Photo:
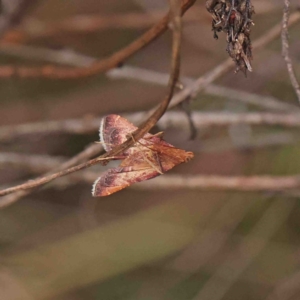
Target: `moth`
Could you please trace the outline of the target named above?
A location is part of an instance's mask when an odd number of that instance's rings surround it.
[[[123,189],[135,183],[151,179],[168,171],[178,164],[188,161],[193,158],[194,154],[181,149],[176,148],[162,139],[161,134],[154,135],[147,133],[143,138],[135,142],[134,145],[119,155],[122,161],[118,167],[110,169],[103,173],[93,184],[92,193],[93,197],[107,196]],[[118,115],[111,114],[103,118],[101,122],[99,131],[100,141],[103,145],[105,150],[108,152],[116,146],[121,144],[126,141],[137,128],[126,119]]]

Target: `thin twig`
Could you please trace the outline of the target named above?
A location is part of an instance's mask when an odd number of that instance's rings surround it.
[[[285,112],[296,112],[300,110],[296,105],[290,104],[283,100],[280,100],[272,96],[268,96],[251,93],[235,89],[213,84],[209,84],[204,91],[207,94],[212,95],[224,98],[225,97],[229,99],[239,101],[248,104],[253,105],[269,110]]]
[[[210,190],[226,190],[255,192],[262,191],[280,192],[298,189],[300,188],[300,176],[234,176],[190,175],[165,175],[153,180],[143,182],[132,186],[131,188],[147,190],[160,189],[166,190],[183,189]],[[58,186],[66,186],[71,184],[75,184],[79,182],[87,182],[89,183],[102,174],[100,172],[84,171],[86,172],[75,173],[68,177],[64,177],[61,181],[56,181],[51,185]],[[22,197],[27,195],[32,191],[28,190],[22,190],[0,199],[0,208],[3,208],[15,202]],[[71,160],[67,163],[70,164]],[[62,165],[63,168],[66,165]]]
[[[238,90],[213,84],[208,84],[203,91],[207,94],[222,97],[226,97],[230,99],[261,107],[267,109],[290,112],[300,110],[296,105],[289,104],[270,96],[259,95]],[[167,74],[137,67],[127,66],[123,66],[122,68],[112,69],[106,73],[109,78],[116,79],[122,78],[131,79],[164,86],[167,84],[168,76]],[[195,79],[187,77],[181,77],[180,80],[183,85],[188,85],[193,83]]]
[[[57,171],[72,167],[73,166],[99,154],[103,149],[102,145],[98,143],[94,143],[90,145],[84,150],[67,161],[65,163],[61,164]],[[34,190],[21,190],[17,192],[7,196],[0,199],[0,208],[3,208],[10,205],[14,203],[23,197],[24,197],[32,192]],[[51,173],[57,170],[55,170],[48,173],[43,176],[47,176],[49,174],[53,174]]]
[[[38,173],[46,172],[52,169],[59,167],[65,160],[64,158],[60,157],[54,157],[47,155],[33,155],[14,153],[6,153],[0,152],[0,167],[4,167],[11,166],[21,168],[26,170],[26,171]]]
[[[210,71],[205,74],[201,76],[193,82],[189,84],[180,92],[176,94],[173,98],[170,103],[169,108],[175,107],[183,101],[190,97],[194,98],[199,92],[205,88],[214,81],[231,69],[234,65],[233,61],[229,58]],[[259,38],[254,41],[252,45],[254,49],[258,49],[263,47],[272,41],[280,35],[281,31],[281,22],[273,27]],[[295,24],[300,20],[300,12],[294,12],[290,17],[289,27]]]
[[[0,66],[0,78],[18,77],[23,78],[29,78],[42,77],[56,79],[71,79],[92,76],[116,67],[122,63],[131,56],[146,46],[165,32],[168,28],[169,23],[171,19],[171,15],[169,12],[165,17],[140,37],[125,47],[107,58],[105,58],[94,63],[89,66],[80,68],[69,68],[57,67],[52,65],[40,67],[33,67],[7,66]],[[193,5],[196,0],[183,0],[181,7],[181,16]]]
[[[193,92],[194,88],[199,92],[203,88],[209,85],[209,84],[220,76],[232,66],[234,65],[229,58],[222,64],[205,75],[200,77],[193,83],[188,86],[183,94],[180,93],[175,96],[171,103],[174,107],[178,103],[185,100],[186,95]],[[276,25],[270,30],[254,42],[253,45],[256,49],[262,47],[273,40],[280,34],[281,30],[281,23]],[[289,26],[291,26],[299,21],[300,17],[300,12],[296,12],[291,15],[290,20]],[[161,79],[165,80],[165,76],[162,77]],[[146,77],[150,74],[144,74]],[[265,103],[265,100],[260,102]],[[1,66],[0,69],[1,71]]]
[[[15,153],[10,152],[6,153],[0,152],[0,168],[3,167],[12,166],[27,172],[38,173],[47,172],[61,166],[66,159],[62,157],[43,155],[31,155]],[[260,134],[255,136],[244,145],[247,149],[261,148],[293,144],[299,142],[299,138],[297,136],[290,133],[282,132],[276,132],[278,133]],[[204,153],[220,152],[232,149],[233,145],[227,138],[216,138],[205,142],[200,148],[199,146],[197,152]],[[178,130],[185,129],[180,126]]]
[[[198,92],[200,88],[210,83],[231,68],[232,64],[230,58],[222,64],[211,72],[206,75],[199,78],[196,82],[194,86],[187,88],[189,89],[182,94],[177,96],[179,97],[174,97],[173,105],[177,105],[180,102],[186,99],[187,95],[192,94]],[[280,34],[280,27],[281,26],[277,25],[268,32],[268,33],[264,35],[255,42],[254,45],[256,48],[261,47],[271,41],[275,38]],[[4,205],[8,205],[13,202],[14,202],[23,196],[18,197],[15,193],[15,197],[3,199]],[[300,13],[296,12],[291,16],[290,21],[290,25],[296,23],[300,18]],[[25,190],[18,193],[26,194]],[[124,146],[126,147],[129,145],[127,144]],[[190,3],[191,5],[194,3]]]
[[[38,178],[10,188],[5,189],[0,191],[0,196],[4,196],[21,190],[27,190],[35,188],[45,184],[52,181],[56,179],[80,170],[85,169],[99,163],[100,162],[105,160],[105,158],[101,158],[99,157],[97,158],[96,158],[75,166],[55,173],[47,176],[43,176]]]
[[[38,19],[27,18],[20,28],[16,28],[13,32],[19,36],[21,36],[23,40],[35,39],[55,36],[65,34],[88,33],[117,28],[139,29],[150,26],[154,23],[159,21],[164,15],[164,11],[148,9],[145,13],[141,12],[119,13],[121,14],[116,13],[108,16],[95,14],[89,15],[77,15],[53,22],[44,22]],[[210,20],[208,13],[199,7],[196,7],[188,13],[184,20],[186,22],[201,22]],[[268,13],[277,9],[276,3],[269,4],[264,2],[260,5],[258,1],[255,5],[255,13],[256,15]]]
[[[228,139],[228,137],[210,139],[205,141],[201,146],[200,151],[210,153],[232,150],[232,148],[245,149],[253,149],[271,147],[289,145],[295,144],[299,142],[299,136],[290,132],[275,132],[277,133],[260,134],[252,136],[244,144],[240,145],[233,145],[232,141]]]
[[[204,112],[202,113],[198,112],[192,114],[192,119],[196,127],[219,126],[224,126],[236,124],[262,125],[279,125],[289,127],[300,126],[300,114],[284,114],[262,113],[234,113],[228,112],[214,113]],[[175,120],[175,116],[176,112],[173,112],[165,115],[164,122],[172,126],[173,119],[178,125],[179,120]],[[181,121],[184,122],[184,120]]]
[[[141,12],[119,13],[108,15],[99,15],[95,14],[91,15],[77,15],[66,18],[62,20],[57,20],[54,22],[45,22],[35,19],[26,20],[22,27],[14,30],[15,33],[21,36],[24,40],[57,36],[57,34],[77,34],[97,32],[103,30],[114,29],[140,29],[151,26],[162,18],[166,14],[161,10],[155,10],[148,13]],[[208,16],[203,10],[195,7],[186,17],[184,21],[189,22],[199,21]]]
[[[281,36],[282,42],[282,54],[286,62],[287,67],[290,79],[293,87],[297,96],[299,103],[300,101],[300,88],[298,80],[297,80],[295,72],[293,67],[292,62],[289,51],[288,27],[290,10],[289,12],[290,6],[290,0],[284,0],[284,9],[282,23],[282,32]]]
[[[169,81],[168,86],[168,91],[166,96],[159,106],[155,110],[149,117],[146,121],[141,124],[138,129],[133,135],[133,138],[128,140],[130,144],[127,148],[133,144],[132,141],[137,141],[141,138],[155,126],[158,121],[164,114],[167,110],[169,104],[173,96],[176,85],[178,81],[180,70],[180,61],[181,39],[181,27],[180,4],[180,0],[169,0],[171,9],[173,37],[172,54],[171,69]],[[116,147],[109,156],[112,156],[123,151],[124,149],[117,150]],[[114,151],[116,148],[116,152]]]
[[[260,176],[216,176],[202,175],[188,176],[164,175],[166,176],[161,176],[156,180],[152,180],[135,185],[135,188],[143,188],[147,187],[149,189],[167,189],[165,188],[174,189],[178,188],[199,189],[213,189],[227,190],[250,191],[281,191],[289,189],[296,189],[300,187],[300,176]]]
[[[140,190],[178,190],[182,189],[201,190],[226,190],[250,192],[276,192],[291,191],[300,188],[300,175],[288,176],[273,176],[269,175],[251,176],[232,176],[210,175],[164,175],[152,180],[146,181],[133,185],[129,188]],[[101,176],[101,172],[89,171],[85,171],[83,172],[75,173],[58,181],[54,181],[51,185],[64,186],[75,184],[79,182],[85,182],[90,183],[98,177]],[[1,204],[2,199],[0,201],[0,208]]]
[[[231,58],[229,58],[207,73],[198,78],[196,81],[174,96],[169,106],[170,108],[176,106],[183,101],[189,97],[194,97],[209,84],[216,80],[224,74],[235,65]],[[272,28],[267,32],[259,38],[253,42],[252,47],[253,49],[257,49],[261,48],[269,43],[280,35],[281,31],[281,22]],[[296,12],[291,15],[290,19],[289,26],[296,24],[300,19],[300,12]]]
[[[26,45],[21,45],[9,44],[0,44],[0,53],[3,53],[7,55],[25,58],[29,59],[40,60],[78,67],[82,67],[87,66],[96,61],[96,58],[80,54],[68,49],[59,50],[55,50],[43,48],[39,48]],[[300,110],[298,106],[287,103],[270,96],[259,95],[213,84],[208,84],[203,91],[207,94],[223,97],[268,109],[280,111],[293,111]],[[110,78],[115,79],[123,78],[136,80],[154,84],[166,86],[168,82],[169,76],[168,74],[132,66],[126,66],[126,65],[121,68],[116,68],[109,71],[105,74]],[[180,81],[185,85],[191,84],[196,79],[181,76]]]
[[[0,127],[0,140],[10,140],[18,137],[23,135],[34,134],[62,133],[76,134],[80,134],[93,133],[99,128],[101,117],[94,118],[90,117],[88,118],[74,119],[70,119],[54,121],[37,122],[24,124],[5,126]]]
[[[273,126],[278,125],[286,127],[300,127],[300,113],[277,113],[259,112],[241,113],[223,112],[192,112],[192,119],[197,128],[212,126],[227,126],[237,124],[260,125],[266,125]],[[33,134],[66,133],[71,134],[83,134],[92,133],[98,130],[102,116],[100,117],[90,117],[87,119],[69,119],[58,121],[51,121],[5,126],[0,127],[0,141],[6,141],[15,139],[21,136]],[[181,112],[172,111],[166,113],[163,118],[160,119],[157,124],[161,130],[164,130],[171,126],[177,128],[188,128],[188,122]],[[133,123],[140,123],[144,120],[147,113],[145,112],[135,112],[137,113],[125,114],[121,115]]]
[[[160,105],[142,125],[133,133],[132,138],[130,138],[122,144],[116,147],[111,151],[99,157],[78,165],[55,173],[47,176],[40,177],[20,185],[16,186],[0,191],[0,197],[14,192],[31,189],[42,185],[58,178],[94,165],[113,156],[124,151],[134,144],[134,142],[141,138],[152,128],[166,111],[169,103],[173,95],[176,84],[178,80],[180,64],[180,55],[181,33],[181,21],[179,0],[170,0],[171,13],[171,17],[173,29],[172,59],[170,78],[167,95],[161,103]]]
[[[89,66],[97,61],[96,58],[81,54],[77,53],[71,49],[64,49],[56,50],[45,48],[27,45],[4,43],[0,43],[0,53],[9,56],[20,58],[40,61],[47,62],[74,67],[85,67]]]

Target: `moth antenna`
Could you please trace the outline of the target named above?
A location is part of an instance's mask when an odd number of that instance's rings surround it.
[[[144,137],[143,139],[147,140],[148,139],[152,138],[153,137],[157,137],[162,138],[164,133],[162,130],[161,132],[159,132],[155,134],[154,134],[150,137]]]
[[[103,157],[105,158],[99,157],[98,156],[97,161],[101,161],[112,160],[121,160],[127,157],[125,156],[113,156],[109,157]]]

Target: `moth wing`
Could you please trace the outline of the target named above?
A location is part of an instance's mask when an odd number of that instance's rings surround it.
[[[107,152],[111,150],[116,146],[121,144],[127,140],[129,134],[138,128],[124,118],[118,115],[111,114],[106,116],[102,118],[99,131],[100,139],[103,144],[104,148]]]
[[[126,119],[118,115],[112,114],[106,116],[102,118],[99,130],[100,142],[104,143],[103,144],[104,148],[107,152],[111,150],[116,146],[121,144],[127,140],[131,133],[133,133],[138,128],[135,126]],[[136,147],[134,146],[125,151],[126,154],[130,154],[135,151],[131,149]],[[144,136],[148,139],[152,139],[153,135],[148,133]],[[140,138],[141,143],[143,141],[144,144],[151,144],[154,142],[146,142],[148,141]]]
[[[194,157],[194,155],[192,152],[188,152],[184,150],[175,147],[171,145],[160,144],[152,144],[151,148],[153,152],[157,153],[158,160],[161,166],[161,168],[164,173],[168,171],[177,165],[188,161]]]
[[[126,167],[120,167],[111,169],[107,171],[100,177],[94,183],[92,191],[92,195],[95,197],[107,196],[111,194],[121,190],[135,183],[147,180],[155,177],[161,174],[149,166],[147,168],[141,169],[134,166],[128,166]]]

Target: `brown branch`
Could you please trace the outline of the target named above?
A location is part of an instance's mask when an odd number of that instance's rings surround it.
[[[282,32],[281,36],[282,42],[282,54],[286,62],[287,67],[290,79],[293,87],[297,96],[299,103],[300,101],[300,88],[299,83],[296,77],[289,51],[288,27],[289,17],[290,11],[289,13],[290,4],[290,0],[284,0],[284,9],[282,23]]]
[[[96,62],[87,67],[79,68],[66,68],[53,66],[33,67],[5,66],[0,66],[0,78],[18,77],[23,78],[29,78],[42,77],[56,79],[71,79],[92,76],[116,67],[122,63],[131,56],[146,46],[161,35],[168,29],[168,25],[171,19],[171,15],[169,12],[165,17],[140,37],[124,48],[118,51],[109,57]],[[193,5],[196,0],[181,0],[181,16]]]
[[[181,176],[183,175],[164,175],[166,176],[161,176],[157,179],[144,182],[134,185],[130,188],[139,189],[147,189],[152,190],[153,188],[158,189],[187,189],[214,190],[218,189],[221,190],[256,191],[276,191],[278,192],[297,189],[300,187],[300,176],[223,176],[201,175]],[[86,172],[77,173],[73,174],[69,177],[65,177],[62,182],[54,182],[54,186],[64,186],[81,182],[87,182],[89,183],[101,175],[99,172],[84,171]],[[0,209],[12,204],[22,197],[27,195],[32,191],[22,190],[21,191],[5,197],[0,200]],[[65,168],[69,165],[74,163],[74,158],[60,167]],[[86,157],[86,155],[81,154],[81,159]],[[100,150],[96,148],[94,154]],[[99,144],[95,144],[94,146],[99,146]]]
[[[27,45],[4,43],[0,41],[0,53],[9,56],[25,59],[47,62],[73,67],[86,67],[97,61],[96,58],[81,54],[69,49],[64,48],[64,49],[57,50],[39,47]]]
[[[199,78],[195,85],[196,85],[196,90],[192,87],[187,95],[198,92],[202,86],[206,86],[203,82],[207,84],[211,82],[217,78],[232,66],[231,60],[227,60],[221,65],[216,68],[205,76]],[[257,48],[263,46],[277,37],[280,32],[280,27],[277,25],[266,34],[264,35],[253,44]],[[19,199],[16,193],[15,195],[12,195],[12,198],[7,197],[3,199],[2,198],[4,205],[8,205],[13,202]],[[297,12],[292,15],[290,21],[290,25],[296,23],[300,18],[300,13]],[[178,103],[186,99],[186,95],[181,96],[178,102],[178,96],[177,99]],[[124,149],[130,145],[130,141],[128,141],[124,145]],[[24,193],[19,197],[29,192],[25,191],[22,191],[18,193]],[[123,144],[122,147],[118,147],[117,151],[122,151],[122,150]],[[176,106],[176,100],[174,104]]]
[[[215,68],[210,72],[200,77],[193,83],[187,86],[187,88],[182,92],[177,94],[173,99],[170,106],[175,106],[182,101],[183,101],[191,94],[195,95],[197,93],[202,89],[208,86],[212,82],[222,75],[224,73],[230,69],[233,65],[232,61],[229,59],[223,63]],[[253,47],[257,49],[264,46],[280,35],[281,29],[281,23],[275,26],[262,36],[253,43]],[[290,17],[289,27],[300,21],[300,13],[295,11]],[[1,66],[0,71],[1,73]]]
[[[300,110],[298,106],[286,103],[280,100],[270,96],[259,95],[213,84],[210,84],[205,87],[204,93],[211,95],[214,95],[222,97],[226,97],[230,99],[240,101],[249,104],[273,110],[290,112]],[[168,81],[168,74],[137,67],[127,66],[123,66],[122,68],[118,68],[110,70],[106,73],[109,78],[116,79],[124,78],[128,79],[132,79],[153,84],[161,85],[165,86]],[[181,77],[180,82],[184,85],[191,85],[195,80],[194,78],[186,77]]]
[[[165,16],[165,12],[161,10],[157,10],[155,11],[149,11],[148,13],[140,12],[135,12],[106,15],[99,15],[95,14],[91,15],[77,15],[53,22],[45,22],[35,19],[26,20],[25,24],[22,24],[22,27],[14,30],[14,34],[17,34],[21,36],[23,40],[42,38],[55,36],[65,34],[83,34],[112,29],[139,29],[151,26]],[[193,22],[202,20],[206,18],[208,21],[208,16],[204,10],[195,7],[185,18],[184,22]]]
[[[15,153],[0,153],[0,168],[8,166],[12,166],[28,172],[37,173],[47,172],[61,166],[66,159],[62,157],[43,155],[31,155]],[[259,134],[249,140],[246,145],[243,145],[249,149],[278,146],[290,144],[295,144],[299,142],[299,137],[295,134],[287,132],[275,132],[277,133]],[[234,146],[227,138],[215,138],[208,141],[197,150],[201,153],[209,153],[226,151]],[[178,124],[176,127],[179,130],[189,129]],[[93,181],[95,177],[99,176],[99,172],[98,175],[93,177],[89,182]],[[170,126],[167,123],[163,126]],[[74,174],[68,177],[73,178]]]
[[[205,94],[207,94],[222,97],[222,98],[226,97],[233,100],[239,101],[243,103],[257,106],[269,110],[285,112],[295,112],[300,111],[299,107],[288,103],[283,100],[278,99],[272,96],[268,96],[251,93],[235,89],[213,84],[209,84],[204,90]]]
[[[280,177],[270,176],[216,176],[203,175],[187,176],[166,175],[158,177],[160,179],[144,182],[135,186],[137,188],[160,189],[174,189],[178,188],[199,189],[214,189],[227,190],[250,191],[281,191],[291,189],[296,189],[300,187],[300,176],[284,176]]]
[[[198,79],[188,86],[183,90],[174,96],[170,104],[169,108],[176,106],[183,101],[189,97],[193,98],[202,90],[208,85],[220,77],[224,74],[234,66],[234,62],[229,58],[207,73],[198,78]],[[261,48],[269,43],[280,35],[281,31],[281,22],[272,28],[264,34],[259,38],[253,42],[252,47],[253,49],[257,49]],[[289,26],[296,24],[300,19],[300,12],[296,12],[291,15],[290,19]]]
[[[180,70],[180,61],[181,39],[181,21],[179,0],[169,0],[171,9],[172,21],[173,38],[172,53],[171,70],[170,75],[168,86],[168,91],[166,96],[162,102],[150,116],[147,120],[140,125],[138,129],[133,135],[133,139],[130,139],[126,142],[130,143],[127,147],[124,142],[124,146],[127,148],[133,144],[132,140],[136,141],[143,137],[158,121],[162,117],[166,111],[171,100],[173,96],[176,85],[178,81]],[[126,148],[119,150],[115,148],[110,155],[111,156],[121,152]]]
[[[61,165],[57,170],[62,170],[64,169],[69,168],[85,160],[95,156],[99,154],[103,148],[100,144],[96,144],[94,143],[90,145],[84,150]],[[34,190],[20,190],[20,191],[2,198],[0,201],[0,208],[3,208],[12,204],[19,200],[20,198],[24,197],[32,192]],[[43,176],[47,176],[49,174],[47,174]],[[52,173],[51,171],[50,176]]]
[[[202,143],[200,150],[201,153],[205,152],[210,153],[232,150],[233,148],[252,149],[271,147],[289,145],[298,143],[300,139],[298,135],[290,132],[276,132],[274,133],[260,134],[252,136],[246,142],[241,145],[234,145],[227,137],[215,138],[210,138],[209,140],[205,140],[205,143]]]
[[[205,190],[230,190],[234,191],[257,192],[269,191],[274,192],[292,191],[300,188],[300,175],[290,176],[236,176],[202,175],[188,175],[168,175],[160,176],[156,179],[142,182],[131,186],[130,188],[146,190],[177,190],[182,189]],[[101,172],[87,171],[75,173],[58,181],[53,182],[52,185],[60,187],[78,183],[79,182],[85,182],[89,183],[101,175]],[[0,201],[0,208],[1,204],[2,199]]]
[[[67,49],[55,50],[43,48],[39,48],[25,45],[6,44],[0,44],[0,53],[7,55],[30,59],[47,61],[75,67],[81,66],[79,67],[87,66],[96,61],[96,58],[80,54]],[[270,96],[259,95],[217,85],[210,84],[205,87],[204,93],[208,94],[220,96],[254,105],[273,110],[286,111],[294,111],[300,108],[298,106],[286,103]],[[165,86],[168,82],[169,75],[168,74],[131,66],[124,66],[121,68],[116,68],[109,71],[106,74],[109,78],[116,79],[122,78],[133,79]],[[181,77],[180,80],[184,85],[188,85],[195,81],[195,78]]]
[[[115,155],[124,151],[134,144],[134,142],[141,138],[154,126],[167,109],[169,103],[173,95],[176,84],[178,80],[180,63],[181,26],[181,21],[179,0],[170,0],[171,14],[173,34],[172,57],[170,80],[169,82],[167,95],[158,108],[154,112],[137,130],[132,137],[122,144],[116,147],[111,151],[99,157],[73,167],[57,172],[53,174],[35,179],[20,185],[5,189],[0,192],[0,197],[14,192],[28,190],[42,185],[58,178],[94,165],[104,160],[108,160]]]
[[[75,166],[55,173],[47,176],[43,176],[38,178],[34,180],[31,180],[23,184],[18,185],[10,188],[5,189],[0,191],[0,196],[8,195],[9,194],[22,190],[27,190],[38,187],[54,180],[80,170],[85,169],[94,165],[100,162],[100,161],[109,160],[109,158],[103,157],[104,158],[99,157],[97,158],[96,158]]]
[[[224,126],[238,124],[261,125],[279,125],[289,127],[300,126],[300,114],[284,114],[262,113],[232,113],[228,112],[214,113],[198,113],[200,112],[192,114],[192,119],[196,127],[211,126]],[[175,113],[170,113],[165,116],[164,121],[172,127],[172,121],[175,120]],[[174,121],[178,124],[179,120]]]
[[[27,18],[25,23],[24,21],[21,27],[13,30],[13,33],[21,36],[23,40],[35,39],[55,36],[63,34],[81,34],[95,32],[103,30],[116,29],[122,29],[126,28],[131,29],[139,29],[150,26],[161,19],[165,14],[160,10],[149,10],[145,13],[143,12],[117,13],[109,15],[99,15],[95,14],[89,15],[77,15],[52,22],[44,22],[38,19]],[[185,22],[202,22],[211,21],[211,19],[205,10],[199,6],[190,11],[189,12],[184,19]],[[277,9],[276,3],[268,4],[264,2],[261,6],[260,3],[255,3],[255,15],[264,14]]]
[[[39,122],[15,125],[3,126],[0,127],[0,140],[10,140],[24,135],[33,134],[61,133],[78,134],[92,133],[99,128],[101,117],[94,118],[90,117],[89,118],[73,119],[69,119],[58,121],[53,121]],[[143,119],[139,118],[140,122]]]

